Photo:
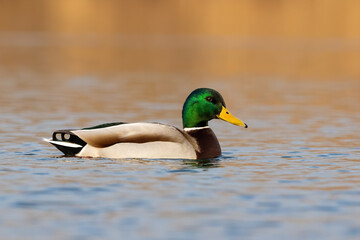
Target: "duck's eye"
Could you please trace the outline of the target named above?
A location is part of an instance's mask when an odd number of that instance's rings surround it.
[[[204,99],[207,101],[213,103],[215,103],[215,99],[209,96]]]

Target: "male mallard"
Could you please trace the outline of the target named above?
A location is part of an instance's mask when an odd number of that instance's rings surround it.
[[[104,124],[89,128],[85,128],[77,130],[59,130],[54,132],[51,139],[43,139],[55,146],[67,156],[90,157],[123,158],[163,158],[196,159],[213,158],[221,155],[221,149],[218,140],[214,133],[208,125],[208,121],[215,119],[221,119],[236,125],[247,128],[247,125],[229,113],[225,106],[223,98],[217,91],[207,88],[200,88],[193,91],[188,97],[183,105],[182,116],[184,131],[175,127],[158,123],[124,123],[120,122]]]

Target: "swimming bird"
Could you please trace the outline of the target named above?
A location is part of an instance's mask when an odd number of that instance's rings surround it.
[[[201,159],[214,158],[221,155],[221,149],[217,138],[212,129],[208,126],[208,122],[213,119],[221,119],[238,126],[248,127],[245,123],[233,116],[226,108],[224,100],[220,93],[215,90],[207,88],[200,88],[193,91],[187,98],[183,106],[182,113],[183,128],[182,130],[173,126],[159,123],[148,123],[144,122],[134,123],[126,123],[122,122],[108,123],[88,128],[69,130],[57,130],[52,134],[52,138],[44,140],[52,144],[67,156],[88,157],[122,158],[175,159]]]

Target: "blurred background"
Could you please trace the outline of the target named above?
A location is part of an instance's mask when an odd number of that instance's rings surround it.
[[[119,111],[119,103],[135,98],[141,101],[167,101],[176,104],[169,107],[179,112],[182,102],[190,91],[198,87],[213,87],[224,93],[233,105],[255,105],[305,103],[344,109],[358,109],[360,82],[360,2],[356,0],[300,0],[296,1],[270,0],[200,0],[196,1],[136,0],[129,1],[61,0],[6,1],[0,0],[0,73],[3,111],[15,101],[24,109],[28,109],[27,103],[31,102],[34,109],[52,107],[51,111],[58,109],[60,101],[63,111]],[[124,113],[131,109],[121,106]],[[141,115],[140,119],[151,120]],[[107,101],[103,96],[113,99]]]
[[[2,69],[14,70],[15,68],[34,69],[47,72],[61,71],[62,73],[79,74],[130,72],[151,72],[178,73],[201,76],[232,76],[237,75],[256,76],[273,75],[291,80],[296,78],[311,79],[339,79],[360,78],[359,64],[360,60],[360,2],[356,0],[297,0],[293,1],[273,0],[203,0],[195,1],[137,0],[131,1],[61,0],[37,0],[31,1],[16,0],[12,1],[0,0],[0,63]]]

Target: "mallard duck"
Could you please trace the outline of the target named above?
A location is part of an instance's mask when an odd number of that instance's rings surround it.
[[[44,140],[52,144],[67,156],[88,157],[123,158],[143,158],[194,159],[199,159],[214,158],[221,155],[221,149],[217,137],[208,125],[208,121],[215,119],[221,119],[238,126],[247,127],[245,123],[235,117],[227,110],[222,96],[215,90],[207,88],[201,88],[194,90],[187,98],[182,109],[183,131],[173,126],[157,123],[126,123],[120,122],[104,124],[92,127],[75,130],[60,130],[56,131],[52,134],[52,138]]]

